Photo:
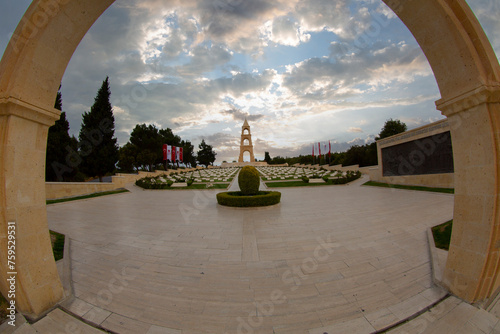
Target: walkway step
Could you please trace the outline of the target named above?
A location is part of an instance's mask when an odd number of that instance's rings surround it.
[[[37,322],[31,325],[27,322],[23,316],[19,314],[16,315],[16,327],[9,326],[5,327],[3,323],[0,328],[0,332],[7,334],[42,334],[65,333],[101,334],[106,332],[97,329],[66,313],[59,309],[55,309],[48,314],[43,318]]]
[[[26,320],[21,314],[17,313],[15,317],[15,326],[10,325],[7,321],[0,325],[0,333],[5,334],[14,334],[12,333],[21,334],[30,334],[37,333]]]
[[[448,298],[423,314],[400,326],[389,331],[390,334],[421,334],[419,333],[432,334],[450,333],[459,334],[483,334],[500,333],[500,322],[498,318],[484,310],[471,305],[453,296]]]

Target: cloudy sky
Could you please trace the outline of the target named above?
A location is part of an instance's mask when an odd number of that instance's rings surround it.
[[[175,133],[197,145],[203,137],[218,153],[216,163],[238,159],[242,120],[247,118],[251,126],[256,158],[263,159],[265,151],[269,151],[272,157],[310,154],[312,142],[332,142],[332,150],[345,150],[351,145],[371,142],[388,118],[399,119],[414,128],[442,118],[434,103],[439,97],[438,89],[428,62],[411,34],[398,18],[379,0],[117,0],[98,20],[84,38],[73,56],[62,81],[63,110],[67,112],[72,134],[78,135],[82,113],[89,110],[98,89],[107,75],[110,79],[117,137],[120,145],[125,144],[134,125],[141,123],[154,124],[162,128],[170,127]],[[499,0],[468,0],[499,56],[500,50],[500,7]],[[0,0],[0,49],[2,54],[13,31],[31,1],[25,0]]]

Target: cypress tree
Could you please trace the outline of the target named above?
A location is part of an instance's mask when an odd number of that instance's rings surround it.
[[[65,112],[61,112],[60,119],[56,121],[54,125],[50,127],[48,131],[46,161],[46,181],[68,181],[75,174],[74,169],[66,165],[66,160],[67,152],[66,147],[71,147],[71,138],[69,134],[69,122],[67,121]],[[54,108],[62,111],[62,95],[60,91],[58,91]]]
[[[103,176],[115,170],[115,165],[118,159],[118,149],[117,140],[114,136],[115,127],[114,124],[114,118],[110,101],[109,77],[106,77],[96,96],[94,103],[89,112],[85,112],[82,117],[82,124],[79,136],[79,154],[82,160],[81,165],[81,171],[90,176],[97,176],[101,182]]]

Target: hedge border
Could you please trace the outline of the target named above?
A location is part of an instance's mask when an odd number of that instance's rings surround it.
[[[248,196],[243,195],[239,190],[235,192],[221,192],[216,195],[217,201],[220,205],[234,207],[260,207],[274,205],[280,203],[281,197],[281,193],[276,191],[265,191],[267,192],[259,191],[258,195]]]

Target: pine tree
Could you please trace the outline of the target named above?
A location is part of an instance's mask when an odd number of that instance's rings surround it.
[[[106,77],[96,96],[95,101],[89,112],[85,112],[82,117],[82,124],[79,136],[79,154],[82,160],[81,168],[83,172],[89,176],[97,176],[101,182],[103,176],[115,170],[115,165],[118,159],[118,151],[117,140],[114,136],[115,127],[114,124],[114,118],[110,101],[109,77]]]
[[[67,165],[66,160],[67,152],[66,147],[72,147],[72,141],[69,132],[69,122],[67,121],[65,112],[61,112],[60,119],[56,121],[54,125],[50,127],[48,131],[46,161],[46,181],[69,181],[76,173],[75,169]],[[62,111],[62,94],[58,90],[54,108]]]
[[[271,161],[272,160],[270,156],[269,152],[265,152],[265,156],[264,161],[268,163],[269,165]]]
[[[395,120],[391,119],[387,120],[384,125],[380,132],[378,137],[374,138],[377,140],[385,138],[407,131],[407,125],[399,120]]]
[[[216,159],[216,154],[213,150],[212,146],[205,143],[204,138],[201,143],[199,145],[199,149],[200,149],[197,153],[197,158],[199,163],[203,165],[207,166],[213,163]]]

